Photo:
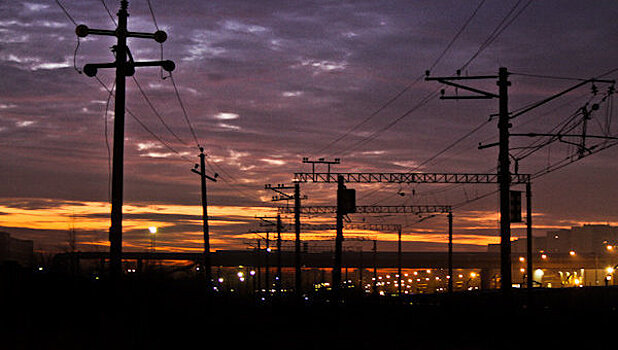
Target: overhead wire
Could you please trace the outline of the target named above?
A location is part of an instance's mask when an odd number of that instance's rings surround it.
[[[518,0],[515,4],[510,10],[503,18],[477,50],[466,63],[463,64],[459,70],[461,71],[466,69],[477,57],[499,37],[503,31],[507,29],[528,7],[532,2],[534,0],[529,0],[509,21],[509,18],[520,5],[524,0]]]
[[[73,17],[71,16],[65,7],[61,4],[59,0],[55,0],[55,2],[60,8],[64,13],[67,18],[71,21],[73,25],[77,26],[77,24]]]
[[[362,139],[349,147],[348,147],[341,151],[341,155],[348,155],[352,151],[357,148],[370,142],[376,138],[382,133],[386,131],[394,126],[399,122],[428,103],[428,102],[434,98],[438,95],[440,89],[437,89],[426,95],[422,100],[418,102],[418,103],[385,126],[372,133],[372,134]]]
[[[117,26],[117,23],[110,10],[104,0],[100,0],[100,1],[105,9],[108,15],[115,26]]]
[[[314,154],[320,153],[337,143],[365,124],[393,103],[424,78],[424,74],[416,78],[383,104],[377,109],[364,119],[346,132],[318,150]],[[483,5],[486,0],[481,0],[471,15],[467,19],[441,53],[430,66],[431,71],[443,58],[467,27]]]
[[[161,70],[161,79],[165,80],[165,79],[169,78],[172,84],[176,98],[180,106],[185,121],[198,148],[199,148],[201,144],[198,139],[196,131],[190,119],[184,102],[181,96],[173,75],[171,71],[167,74],[169,75],[164,77],[163,70]],[[206,159],[207,163],[212,169],[213,165],[222,173],[226,175],[220,178],[221,180],[227,183],[239,193],[243,197],[247,199],[255,200],[253,197],[238,187],[243,185],[234,176],[220,165],[215,162],[210,162]],[[160,30],[151,1],[147,0],[149,11],[156,30]],[[163,60],[163,43],[160,44],[161,52],[161,60]],[[233,181],[237,182],[237,187],[232,181]],[[233,180],[229,181],[226,176]]]
[[[150,99],[146,94],[141,85],[138,81],[135,76],[132,76],[132,79],[146,102],[155,115],[166,129],[181,143],[187,146],[189,144],[179,137],[170,127],[165,121],[161,115],[155,107]]]
[[[105,141],[107,153],[108,173],[107,172],[108,178],[108,202],[112,203],[111,202],[111,193],[112,189],[111,184],[112,168],[111,153],[111,149],[109,140],[108,125],[108,117],[109,107],[113,93],[115,89],[115,81],[114,81],[110,90],[106,103],[104,118],[104,125]]]
[[[184,160],[194,164],[194,162],[189,159],[177,150],[155,133],[149,128],[147,126],[142,120],[129,109],[125,108],[126,112],[135,120],[137,121],[139,125],[153,137],[169,150],[177,155]],[[113,93],[101,80],[98,76],[94,76],[99,83],[108,93],[113,94]]]
[[[198,148],[200,147],[200,142],[199,142],[194,128],[190,120],[186,109],[181,97],[177,86],[175,82],[175,80],[171,72],[169,74],[169,78],[173,86],[175,93],[176,96],[180,106],[183,113],[184,118],[190,130],[194,140]]]

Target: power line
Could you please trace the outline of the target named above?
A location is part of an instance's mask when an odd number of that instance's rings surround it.
[[[396,94],[383,104],[376,110],[359,123],[343,134],[328,144],[318,150],[313,154],[319,153],[334,145],[368,122],[394,102],[406,92],[423,79],[424,75],[421,75],[409,84],[407,85]],[[467,27],[483,5],[486,0],[481,0],[469,18],[465,22],[438,57],[433,62],[429,70],[432,70],[442,59],[448,51]]]
[[[177,135],[169,126],[164,120],[160,113],[157,110],[154,106],[149,98],[145,93],[135,76],[131,76],[142,96],[149,106],[153,112],[157,117],[166,129],[181,143],[187,146],[189,145]]]
[[[136,120],[141,127],[164,146],[171,151],[176,154],[181,158],[193,164],[194,162],[189,159],[183,155],[151,130],[130,110],[126,107],[126,112],[134,119]],[[100,79],[98,76],[95,76],[96,79],[101,85],[108,93],[113,93]]]
[[[105,9],[111,20],[116,27],[117,25],[117,23],[111,12],[106,4],[104,0],[100,0],[100,1]]]
[[[442,52],[433,63],[430,67],[429,71],[433,70],[435,67],[444,56],[458,38],[476,15],[485,2],[485,0],[481,0],[471,15],[466,21],[456,34],[451,40]]]
[[[188,126],[190,130],[195,142],[199,149],[200,144],[197,137],[194,129],[192,125],[187,112],[184,104],[179,93],[179,91],[176,84],[173,76],[171,72],[169,72],[169,77],[171,81],[178,101],[183,113],[183,115]]]
[[[112,188],[111,183],[112,169],[111,150],[109,141],[108,128],[108,118],[109,106],[115,87],[115,81],[114,81],[110,90],[109,88],[109,92],[106,104],[104,118],[104,126],[105,140],[107,152],[108,170],[108,202],[111,203],[111,190]]]
[[[334,145],[360,127],[372,119],[378,114],[385,109],[407,91],[423,79],[423,74],[416,79],[401,90],[400,91],[363,120],[345,133],[334,140],[328,144],[324,146],[314,153],[319,153],[330,147]]]
[[[156,29],[159,30],[159,27],[156,20],[152,5],[150,0],[147,0],[147,2],[152,19],[154,23]]]
[[[517,2],[511,9],[507,14],[495,28],[483,43],[479,47],[475,53],[459,70],[464,70],[474,60],[501,35],[501,33],[511,25],[524,11],[532,2],[534,0],[529,0],[505,25],[505,23],[513,13],[519,6],[524,0],[518,0]]]
[[[242,186],[236,178],[221,166],[215,162],[211,163],[206,158],[206,162],[211,168],[215,167],[225,175],[237,183],[235,184],[224,177],[218,177],[223,181],[233,188],[240,196],[253,202],[255,199],[253,195],[249,194],[237,186]],[[258,196],[258,202],[262,202],[261,201]]]
[[[347,155],[353,150],[374,140],[377,136],[386,131],[411,114],[422,107],[426,104],[432,99],[437,96],[440,89],[437,89],[432,92],[426,95],[424,98],[411,108],[392,121],[384,127],[378,130],[349,147],[341,151],[341,155]]]
[[[61,4],[59,0],[55,0],[55,2],[61,9],[69,20],[76,26],[77,26],[77,24],[73,17],[71,16],[65,7]]]

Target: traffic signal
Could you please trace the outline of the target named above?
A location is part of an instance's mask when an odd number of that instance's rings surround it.
[[[354,189],[350,189],[344,188],[339,194],[340,207],[343,215],[356,212],[356,193]]]
[[[510,191],[510,214],[511,222],[515,223],[520,222],[522,222],[522,217],[521,210],[522,212],[521,203],[521,191]]]

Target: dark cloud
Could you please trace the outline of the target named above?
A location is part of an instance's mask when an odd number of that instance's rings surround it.
[[[177,63],[174,77],[190,117],[216,171],[222,175],[218,183],[209,183],[209,201],[216,205],[271,205],[259,201],[264,183],[290,182],[293,172],[308,168],[299,162],[303,156],[343,157],[343,163],[336,169],[355,171],[407,171],[496,113],[497,101],[441,101],[434,99],[387,130],[381,131],[440,85],[419,80],[394,103],[339,142],[317,152],[364,119],[429,68],[477,4],[457,1],[317,2],[186,1],[152,1],[158,23],[169,35],[163,54]],[[44,209],[76,201],[108,201],[108,157],[104,127],[107,123],[111,143],[113,100],[107,121],[104,117],[108,95],[94,79],[79,74],[72,68],[76,41],[73,25],[53,2],[5,2],[0,5],[0,146],[1,197],[15,199],[3,202],[29,209]],[[597,1],[591,4],[573,0],[535,2],[480,55],[462,74],[494,74],[501,65],[515,72],[591,78],[616,67],[617,8],[614,1]],[[186,144],[177,141],[156,118],[130,78],[127,82],[127,105],[149,128],[182,154],[183,159],[154,139],[127,115],[125,151],[125,200],[132,203],[200,204],[198,178],[189,171],[198,154],[169,79],[161,80],[158,69],[138,69],[136,77],[165,121]],[[565,219],[618,221],[614,211],[617,168],[612,165],[617,151],[611,149],[535,182],[535,208],[556,220]],[[487,2],[431,74],[452,74],[473,54],[516,1]],[[497,134],[494,121],[441,157],[419,170],[481,172],[496,167],[497,150],[476,150],[478,142],[493,143]],[[512,122],[514,132],[546,132],[587,102],[591,96],[588,86]],[[512,75],[511,110],[569,87],[571,82]],[[410,193],[414,188],[419,196],[403,198],[409,203],[458,203],[494,188],[473,185],[423,196],[432,186],[404,186]],[[75,62],[80,69],[85,63],[113,61],[112,38],[91,36],[81,41]],[[62,1],[76,21],[97,29],[114,27],[101,5],[79,1]],[[566,156],[570,146],[564,144],[522,160],[519,171],[534,172]],[[150,32],[155,29],[145,2],[130,2],[130,30]],[[362,197],[376,187],[355,185],[364,201],[396,204],[398,186],[384,186],[379,194]],[[137,60],[159,59],[159,46],[150,40],[132,39],[129,45]],[[328,186],[302,185],[310,197],[309,203],[332,202],[333,190]],[[490,199],[464,208],[494,210],[496,200]],[[600,111],[591,124],[592,132],[599,133],[605,116]],[[98,76],[111,87],[112,71],[102,70]],[[237,119],[222,120],[214,117],[219,113],[236,113]],[[479,87],[494,91],[495,81],[479,82]],[[513,138],[513,146],[525,146],[531,141]],[[180,222],[188,218],[168,216],[159,219]],[[375,140],[362,142],[378,130]],[[616,79],[616,71],[605,78]],[[110,2],[114,14],[116,2]]]

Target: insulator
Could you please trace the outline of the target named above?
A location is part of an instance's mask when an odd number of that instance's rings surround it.
[[[85,25],[81,24],[76,27],[75,32],[78,37],[86,37],[89,33],[89,28]]]
[[[154,32],[154,40],[159,43],[161,43],[165,42],[167,38],[167,34],[163,31],[159,31],[161,30]]]
[[[172,72],[175,68],[175,64],[173,61],[167,60],[165,61],[163,61],[162,66],[163,69],[168,72]]]

